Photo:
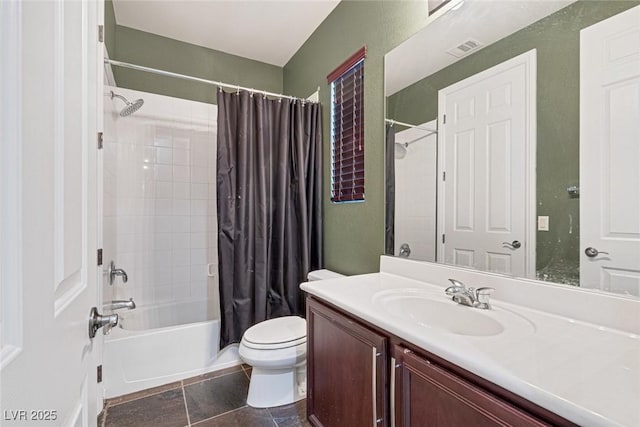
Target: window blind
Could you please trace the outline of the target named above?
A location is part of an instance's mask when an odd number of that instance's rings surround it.
[[[365,161],[364,138],[364,65],[365,49],[364,47],[327,77],[330,79],[332,93],[331,118],[332,127],[331,168],[332,185],[331,190],[331,202],[363,201],[365,197]]]

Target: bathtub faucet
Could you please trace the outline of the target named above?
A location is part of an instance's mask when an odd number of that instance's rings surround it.
[[[107,308],[113,311],[121,309],[126,309],[124,308],[131,310],[136,308],[136,305],[132,298],[128,299],[130,300],[118,300],[112,301],[104,306]]]

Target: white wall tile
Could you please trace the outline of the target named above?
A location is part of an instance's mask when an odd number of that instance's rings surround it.
[[[155,176],[155,180],[160,181],[173,181],[173,169],[171,165],[163,165],[155,164],[154,167]]]
[[[186,215],[174,215],[172,218],[172,231],[175,232],[185,233],[190,232],[190,216]]]
[[[190,233],[190,248],[195,249],[203,249],[207,247],[207,235],[203,233]]]
[[[192,264],[190,267],[190,274],[191,282],[197,282],[206,281],[208,276],[207,271],[207,264]]]
[[[145,99],[144,114],[135,114],[125,118],[113,114],[105,119],[104,181],[104,218],[105,248],[109,248],[118,266],[127,269],[130,279],[126,286],[115,286],[104,291],[105,297],[116,294],[120,298],[133,297],[139,306],[195,298],[205,298],[212,293],[207,289],[206,262],[217,262],[217,253],[208,248],[216,223],[210,220],[215,213],[215,201],[208,202],[215,194],[215,180],[210,184],[215,175],[216,157],[216,134],[206,129],[216,129],[217,110],[215,106],[117,88],[128,98],[136,99],[141,97]]]
[[[173,153],[173,164],[178,165],[189,165],[189,151],[184,149],[180,149],[174,148]]]
[[[205,249],[191,249],[190,252],[190,262],[194,264],[206,264],[207,262],[207,250]]]
[[[190,148],[190,141],[188,137],[182,136],[178,136],[174,138],[174,142],[173,147],[180,150],[189,150]]]
[[[190,278],[191,266],[187,265],[181,266],[174,266],[172,274],[173,279],[173,283],[186,283],[190,282]]]
[[[207,229],[207,217],[203,215],[196,216],[192,215],[190,218],[190,232],[195,233],[206,233]]]
[[[208,211],[208,201],[206,200],[199,200],[195,199],[197,200],[190,200],[190,213],[192,216],[207,215]]]
[[[174,165],[176,166],[173,166],[173,178],[175,182],[189,182],[190,180],[190,168],[187,166]]]
[[[160,199],[169,199],[173,197],[173,183],[169,181],[163,181],[155,183],[156,197]]]
[[[155,214],[159,216],[166,216],[173,215],[173,199],[157,199],[155,203]]]
[[[189,249],[190,247],[190,233],[172,233],[173,239],[173,245],[172,247],[174,250],[179,249]]]
[[[190,215],[190,200],[174,199],[173,202],[173,215]]]
[[[173,285],[173,301],[177,301],[176,302],[188,300],[191,298],[191,291],[190,287],[188,283],[177,283]]]
[[[205,183],[190,183],[190,193],[191,199],[209,199],[209,184]]]
[[[190,256],[191,250],[187,249],[177,249],[172,251],[172,266],[189,266],[191,261],[190,260]]]
[[[186,182],[174,182],[173,185],[173,198],[176,199],[189,199],[190,197],[190,183]]]
[[[209,169],[205,167],[197,167],[195,166],[191,168],[191,182],[196,183],[208,183],[209,181]]]
[[[156,163],[160,164],[164,164],[173,165],[173,151],[171,148],[159,147],[155,149],[156,153]]]
[[[157,130],[153,140],[153,145],[157,147],[171,147],[173,146],[173,142],[171,136],[163,132],[164,133],[158,133]]]

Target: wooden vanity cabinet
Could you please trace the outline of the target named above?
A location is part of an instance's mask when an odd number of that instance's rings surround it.
[[[478,427],[501,426],[549,426],[516,407],[502,400],[434,363],[430,359],[412,351],[403,346],[395,346],[391,360],[392,370],[391,377],[392,381],[390,394],[392,414],[395,418],[395,427],[442,426],[471,426]]]
[[[573,423],[447,361],[415,346],[377,327],[310,296],[307,300],[307,413],[309,421],[316,427],[465,427],[500,426],[528,427],[533,426],[576,426]]]
[[[360,325],[353,320],[309,298],[307,305],[307,376],[308,380],[307,395],[307,414],[310,422],[315,426],[334,427],[369,427],[389,425],[386,414],[387,396],[388,345],[386,337]]]

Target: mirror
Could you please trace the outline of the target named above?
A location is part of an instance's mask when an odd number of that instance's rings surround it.
[[[505,1],[453,0],[438,10],[423,29],[385,56],[387,224],[387,253],[395,255],[640,297],[640,80],[640,1]]]

